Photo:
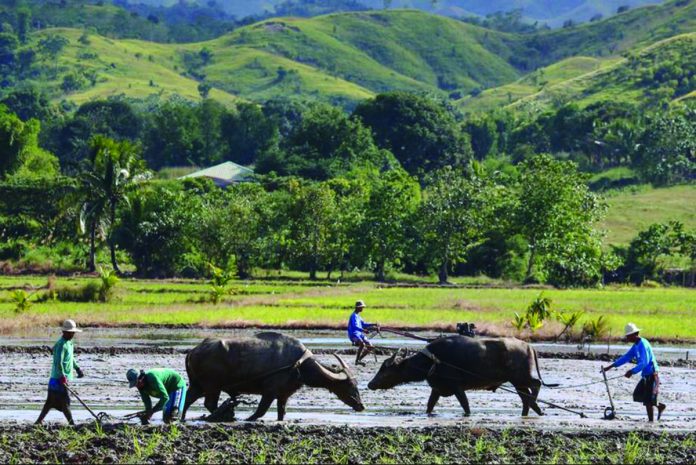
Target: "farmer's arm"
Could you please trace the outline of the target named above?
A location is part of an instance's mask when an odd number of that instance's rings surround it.
[[[156,412],[162,410],[169,398],[169,394],[161,380],[157,377],[153,377],[156,381],[155,384],[155,388],[157,391],[156,397],[160,398],[158,402],[154,407],[151,412]]]
[[[617,368],[629,362],[636,357],[636,345],[634,344],[624,355],[620,357],[607,368]]]
[[[144,390],[140,390],[140,392],[141,398],[145,407],[145,412],[150,412],[152,408],[152,405],[151,400],[148,394],[146,394]]]

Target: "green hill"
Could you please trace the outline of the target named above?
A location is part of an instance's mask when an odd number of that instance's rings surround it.
[[[696,228],[696,185],[689,185],[655,189],[645,186],[641,189],[627,189],[617,192],[608,194],[607,201],[609,208],[606,218],[600,227],[607,231],[606,244],[626,245],[635,237],[637,233],[653,223],[677,220],[682,222],[689,228]]]
[[[211,41],[188,44],[164,44],[133,40],[115,40],[92,34],[87,43],[80,42],[81,31],[70,29],[48,29],[32,34],[36,43],[52,35],[64,36],[69,42],[54,61],[45,59],[39,64],[45,71],[33,80],[46,89],[52,97],[80,102],[90,98],[119,94],[137,97],[178,92],[184,97],[196,98],[198,82],[204,80],[215,88],[213,95],[228,101],[233,95],[260,101],[275,96],[300,96],[349,105],[382,91],[397,89],[420,92],[448,92],[455,89],[464,91],[503,84],[519,77],[519,73],[505,58],[513,53],[497,34],[459,21],[415,11],[380,12],[330,15],[309,19],[274,19],[251,25]],[[66,76],[76,75],[78,85],[64,85]],[[204,49],[208,60],[200,59]]]
[[[537,70],[512,83],[486,90],[475,96],[469,95],[459,100],[458,104],[467,112],[485,112],[509,105],[523,98],[536,94],[545,88],[563,83],[567,81],[610,66],[618,62],[622,58],[600,58],[579,56],[565,59],[546,67]]]
[[[80,102],[93,98],[122,94],[134,97],[177,94],[190,99],[199,98],[198,86],[202,81],[212,86],[211,96],[230,103],[237,97],[259,101],[278,96],[313,98],[349,107],[376,93],[391,90],[438,93],[443,96],[476,95],[483,89],[495,88],[474,99],[465,99],[462,104],[490,108],[516,100],[535,99],[540,91],[554,94],[553,88],[582,80],[583,87],[590,74],[623,66],[619,59],[603,57],[610,51],[614,53],[661,36],[695,29],[696,1],[680,0],[663,5],[633,10],[609,19],[571,28],[527,34],[508,34],[415,10],[398,10],[342,13],[310,18],[278,18],[250,25],[210,41],[185,44],[166,44],[135,40],[115,40],[91,33],[87,40],[82,31],[75,29],[45,29],[30,35],[34,45],[51,35],[67,38],[67,46],[54,58],[40,54],[33,71],[18,81],[35,83],[46,90],[52,98]],[[600,86],[602,82],[588,81],[586,85]],[[540,66],[546,67],[519,79]],[[611,74],[601,73],[604,77],[614,79]]]
[[[475,96],[467,96],[458,102],[465,111],[472,112],[483,112],[502,107],[525,111],[530,111],[560,105],[570,100],[582,106],[603,100],[623,101],[648,105],[660,104],[692,98],[696,87],[696,33],[689,33],[666,39],[636,52],[625,53],[625,58],[609,58],[575,57],[566,59],[544,68],[539,69],[510,84],[486,90]]]
[[[554,105],[572,101],[582,106],[601,100],[623,101],[648,105],[657,105],[690,98],[696,88],[696,32],[677,36],[657,43],[608,66],[604,66],[585,74],[555,84],[544,86],[541,91],[520,99],[511,105],[512,108],[524,110]]]

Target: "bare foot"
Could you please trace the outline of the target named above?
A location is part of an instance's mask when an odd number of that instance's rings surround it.
[[[666,408],[666,405],[662,403],[661,402],[658,406],[658,413],[657,418],[659,421],[663,412]]]

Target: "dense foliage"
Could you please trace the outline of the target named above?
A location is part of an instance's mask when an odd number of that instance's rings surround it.
[[[317,273],[369,268],[382,281],[394,270],[437,272],[443,284],[451,273],[481,273],[513,280],[551,283],[559,286],[594,285],[606,278],[638,281],[659,277],[658,257],[671,254],[689,257],[688,232],[680,229],[681,242],[662,247],[659,240],[641,236],[625,251],[605,252],[596,226],[605,209],[601,198],[587,187],[589,176],[578,171],[631,165],[642,178],[660,185],[691,180],[694,172],[694,119],[690,109],[637,114],[632,109],[604,102],[583,108],[571,105],[524,120],[503,112],[465,119],[438,99],[398,92],[381,95],[358,106],[352,116],[326,104],[274,100],[261,107],[243,102],[230,109],[208,98],[198,105],[182,100],[131,102],[121,99],[88,102],[68,115],[29,88],[9,95],[4,102],[29,119],[25,122],[3,105],[0,117],[5,143],[0,149],[4,181],[0,186],[11,201],[0,204],[4,260],[21,261],[36,243],[62,244],[74,238],[73,222],[84,234],[77,249],[68,253],[73,266],[94,270],[104,259],[102,245],[114,270],[124,262],[142,276],[200,276],[209,273],[209,264],[249,277],[257,267],[302,269],[315,278]],[[153,181],[147,169],[212,164],[227,160],[256,165],[257,183],[237,185],[222,191],[205,180]],[[35,202],[43,187],[51,189],[50,208],[37,209]],[[57,177],[59,159],[62,171],[75,179]],[[34,116],[44,119],[44,132],[41,128]]]

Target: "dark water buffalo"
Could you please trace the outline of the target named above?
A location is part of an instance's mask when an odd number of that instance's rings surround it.
[[[388,389],[400,384],[426,380],[432,388],[426,412],[430,414],[441,396],[456,395],[466,415],[471,415],[466,392],[473,389],[485,389],[493,391],[506,382],[510,382],[517,390],[522,400],[523,406],[522,415],[527,416],[530,406],[539,416],[543,414],[536,401],[542,383],[537,362],[536,352],[529,344],[514,338],[474,338],[456,335],[437,339],[427,345],[425,349],[409,357],[400,357],[398,353],[386,360],[368,385],[370,389]],[[532,367],[535,366],[539,380],[532,376]]]
[[[205,407],[212,413],[217,409],[220,393],[225,392],[233,397],[242,394],[258,394],[262,396],[256,412],[248,419],[252,421],[264,416],[273,401],[277,400],[278,421],[284,418],[288,398],[303,385],[325,388],[337,395],[342,401],[357,411],[364,410],[356,382],[343,360],[336,356],[342,368],[337,372],[320,364],[309,350],[297,339],[274,332],[261,332],[252,337],[243,337],[232,339],[207,339],[190,351],[186,358],[186,367],[190,385],[182,417],[193,402],[205,396]]]

